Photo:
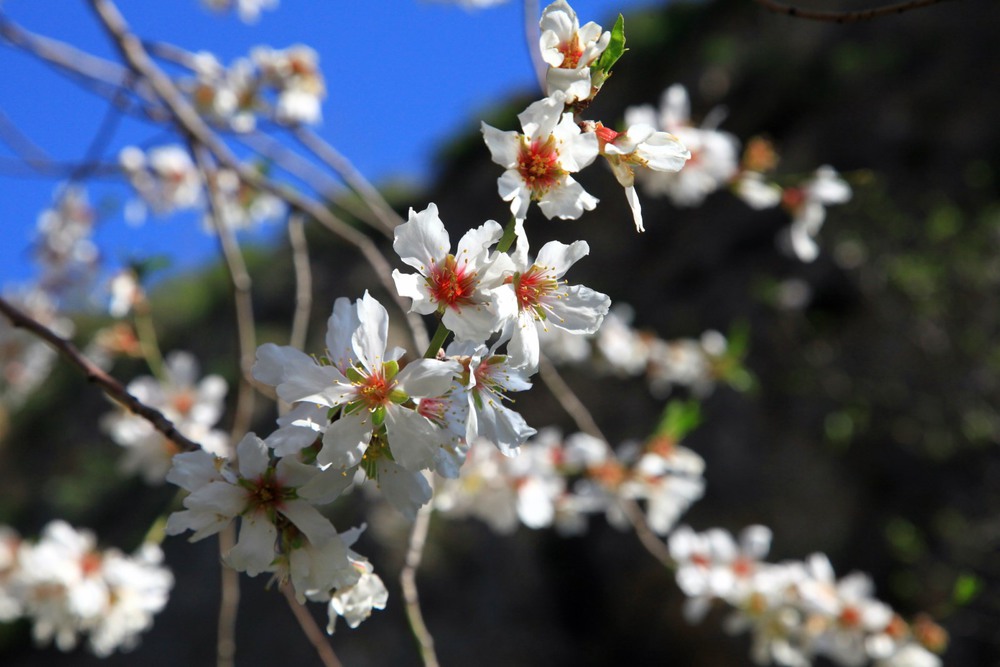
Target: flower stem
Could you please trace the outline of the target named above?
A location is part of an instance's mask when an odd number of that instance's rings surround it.
[[[513,244],[516,234],[516,217],[512,216],[505,228],[503,235],[499,241],[497,247],[497,252],[506,253]]]
[[[451,332],[443,323],[443,321],[439,321],[437,329],[424,355],[424,358],[432,359],[436,357],[438,352],[442,347],[447,337]]]

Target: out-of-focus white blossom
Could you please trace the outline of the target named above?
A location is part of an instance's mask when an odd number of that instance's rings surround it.
[[[162,380],[149,376],[142,376],[131,381],[127,387],[128,392],[144,404],[161,412],[182,435],[200,444],[209,452],[218,456],[228,455],[229,439],[227,433],[213,428],[221,417],[228,388],[224,379],[217,375],[210,375],[198,380],[199,371],[197,362],[191,353],[176,351],[167,356],[163,369],[164,376]],[[178,452],[176,445],[153,427],[146,419],[122,409],[106,415],[101,426],[125,451],[121,466],[127,474],[141,474],[148,484],[162,484],[171,466],[173,456]]]
[[[700,534],[683,525],[673,531],[668,541],[671,556],[677,563],[677,583],[689,598],[684,611],[691,621],[700,620],[716,600],[734,609],[724,625],[732,633],[748,631],[753,635],[751,654],[757,664],[777,664],[792,667],[809,667],[819,655],[846,667],[871,664],[881,667],[939,667],[942,660],[929,649],[942,647],[922,645],[928,636],[943,642],[944,630],[927,620],[909,626],[884,603],[874,598],[870,578],[857,572],[837,580],[827,557],[816,553],[804,562],[769,563],[763,560],[769,549],[772,533],[762,525],[745,528],[737,542],[726,530],[713,529]],[[925,632],[918,631],[921,623],[929,626]]]
[[[832,167],[826,165],[819,168],[813,177],[799,188],[786,188],[783,195],[782,204],[794,218],[783,240],[786,246],[795,257],[804,262],[812,262],[818,257],[819,248],[815,240],[825,220],[827,205],[846,203],[852,198],[852,191],[848,183],[842,179]]]
[[[280,0],[202,0],[202,4],[214,11],[221,12],[229,11],[235,9],[241,21],[245,23],[255,23],[259,18],[261,11],[274,9],[278,7]]]
[[[173,581],[170,571],[162,566],[163,554],[158,546],[146,543],[131,557],[115,549],[97,550],[95,537],[88,531],[76,530],[61,520],[48,523],[36,542],[21,540],[13,530],[0,526],[0,620],[11,620],[21,615],[31,621],[34,640],[40,644],[54,643],[62,651],[72,650],[84,635],[91,651],[103,658],[118,650],[127,651],[139,643],[139,634],[151,627],[153,616],[165,606]]]
[[[0,317],[0,402],[10,407],[17,407],[47,378],[56,357],[55,350],[36,336],[22,329],[15,327],[4,317]],[[63,337],[71,336],[75,328],[72,321],[59,315],[54,301],[46,291],[35,287],[17,291],[5,291],[4,298],[20,311]]]
[[[630,107],[625,111],[625,122],[626,126],[647,125],[672,134],[690,151],[690,157],[682,169],[676,172],[664,171],[640,170],[636,175],[645,193],[652,196],[665,195],[677,206],[697,206],[710,194],[729,183],[738,173],[739,142],[733,135],[718,130],[709,124],[697,127],[692,124],[690,118],[690,104],[686,90],[676,83],[663,93],[659,110],[650,106]]]
[[[179,210],[199,208],[203,203],[202,179],[188,152],[179,145],[168,145],[153,148],[146,152],[134,146],[125,147],[119,154],[120,165],[145,206],[158,215],[167,215]],[[145,208],[141,206],[126,210],[132,222],[141,222],[145,215]]]

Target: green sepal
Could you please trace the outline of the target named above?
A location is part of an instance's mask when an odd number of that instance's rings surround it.
[[[597,61],[591,67],[592,83],[594,87],[600,88],[611,73],[611,69],[627,49],[625,45],[624,22],[623,17],[620,13],[611,32],[611,37],[608,45]]]
[[[481,394],[477,391],[473,391],[472,395],[475,406],[477,410],[483,410],[484,406],[483,405]]]
[[[402,404],[409,400],[409,395],[405,392],[399,389],[395,389],[391,391],[388,397],[389,401],[395,404]]]
[[[357,400],[352,402],[348,403],[344,406],[344,414],[347,415],[356,413],[367,406],[365,400]]]
[[[674,400],[669,402],[665,408],[655,432],[655,436],[665,436],[677,442],[681,441],[685,436],[699,426],[702,420],[700,404],[697,400],[684,401]]]
[[[363,384],[365,380],[365,376],[360,373],[355,367],[351,367],[347,369],[345,374],[348,379],[354,384]]]
[[[379,428],[384,424],[386,416],[386,409],[384,406],[380,406],[372,412],[372,420],[374,427]]]
[[[386,380],[390,380],[396,376],[400,370],[398,361],[394,360],[383,363],[383,370],[384,376]]]

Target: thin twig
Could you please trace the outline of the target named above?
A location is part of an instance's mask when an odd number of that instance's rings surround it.
[[[295,307],[289,345],[302,351],[305,347],[312,304],[312,281],[311,264],[308,253],[307,240],[304,231],[304,225],[301,214],[294,213],[289,217],[288,226],[288,231],[294,269],[296,290]]]
[[[941,3],[950,0],[910,0],[903,2],[874,8],[852,11],[834,11],[816,10],[783,4],[772,0],[753,0],[758,4],[770,11],[791,17],[839,24],[860,22],[891,15],[895,15]]]
[[[217,654],[216,667],[234,667],[237,646],[236,633],[240,596],[239,581],[239,572],[223,564],[220,568],[221,579],[220,583],[221,587],[220,604],[217,625],[217,640],[216,644]],[[220,555],[224,556],[236,545],[236,531],[235,522],[230,522],[219,534]]]
[[[545,355],[541,355],[539,363],[539,376],[543,382],[567,413],[574,421],[579,429],[603,442],[611,455],[616,455],[593,418],[590,412],[565,381],[551,362]],[[668,569],[675,569],[675,564],[665,543],[649,526],[644,513],[637,503],[632,499],[619,498],[618,503],[634,529],[639,540],[649,553]]]
[[[234,170],[248,184],[281,197],[291,208],[301,211],[322,224],[343,240],[358,249],[374,271],[377,278],[401,311],[405,313],[417,348],[425,348],[427,337],[426,328],[419,316],[409,313],[409,305],[398,293],[391,275],[391,266],[371,239],[331,213],[325,206],[295,191],[273,182],[246,165],[242,164],[227,146],[221,142],[190,104],[179,92],[169,77],[159,69],[130,30],[124,19],[111,0],[90,0],[95,12],[130,67],[147,80],[158,96],[168,108],[182,132],[206,147],[220,164]]]
[[[126,388],[122,384],[86,358],[71,341],[60,336],[44,325],[19,310],[0,297],[0,311],[15,327],[22,328],[50,344],[69,362],[84,374],[87,380],[99,386],[106,395],[133,413],[145,419],[159,432],[184,450],[193,451],[200,449],[200,445],[182,435],[162,413],[146,405],[127,392]]]
[[[421,562],[429,528],[433,505],[428,501],[418,512],[412,528],[404,565],[400,575],[400,581],[406,606],[406,611],[411,629],[419,645],[423,662],[425,667],[439,667],[439,663],[434,647],[434,640],[423,618],[416,581],[416,574]]]
[[[574,420],[580,430],[608,444],[608,441],[596,423],[590,412],[565,381],[550,360],[542,353],[539,362],[539,376],[550,391],[570,417]]]
[[[123,93],[135,96],[149,104],[154,103],[155,99],[151,92],[138,82],[134,81],[128,69],[115,62],[95,56],[64,42],[32,33],[20,27],[0,12],[0,37],[13,46],[19,48],[52,65],[72,77],[83,79],[87,86],[96,89],[99,95],[110,100]],[[144,116],[156,119],[156,110],[140,105],[140,110]]]
[[[547,90],[546,76],[549,65],[541,58],[540,44],[538,4],[537,0],[524,0],[523,4],[524,18],[523,16],[525,41],[532,63],[534,72],[540,89],[544,94]]]
[[[346,157],[312,131],[301,126],[293,129],[292,134],[300,144],[328,166],[343,179],[344,183],[361,198],[376,216],[381,224],[380,231],[392,239],[394,228],[403,223],[403,219],[392,208],[377,189],[362,175]]]
[[[252,381],[252,367],[255,361],[256,339],[251,289],[252,283],[246,264],[233,230],[224,219],[224,207],[218,187],[218,177],[203,147],[196,143],[191,147],[209,195],[209,210],[232,283],[238,338],[238,366],[241,371],[231,438],[231,448],[249,430],[255,397]]]
[[[307,638],[314,647],[325,667],[341,667],[342,664],[334,652],[329,640],[306,607],[298,602],[290,585],[284,584],[281,589],[291,610]]]

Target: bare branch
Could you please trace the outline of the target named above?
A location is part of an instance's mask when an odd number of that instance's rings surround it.
[[[239,572],[221,563],[220,557],[221,593],[219,611],[217,622],[216,661],[216,667],[235,667],[235,657],[237,645],[236,638],[236,629],[240,599],[239,578]],[[230,522],[219,534],[220,555],[224,556],[236,545],[236,531],[235,522]]]
[[[951,0],[910,0],[890,5],[854,11],[834,11],[814,10],[780,3],[773,0],[753,0],[758,4],[772,12],[796,18],[843,24],[865,21],[891,15],[901,14],[905,12],[926,7]]]
[[[297,601],[291,586],[286,583],[280,587],[291,610],[307,638],[316,650],[319,657],[325,667],[341,667],[342,664],[331,647],[329,640],[320,628],[311,614],[304,606]]]
[[[381,224],[380,231],[389,238],[392,238],[394,228],[403,223],[402,219],[388,203],[374,186],[355,168],[351,162],[332,146],[309,129],[302,127],[295,127],[292,133],[301,145],[322,161],[343,179],[346,185],[359,196],[376,216]]]
[[[304,224],[300,214],[295,213],[289,217],[288,226],[288,231],[295,274],[296,289],[295,308],[290,340],[290,345],[295,348],[301,350],[305,348],[306,338],[308,331],[309,319],[312,303],[312,276],[306,237],[304,231]]]
[[[601,431],[589,411],[568,385],[551,362],[545,355],[541,355],[539,365],[539,377],[571,418],[580,430],[598,439],[605,444],[611,455],[615,456],[610,444]],[[626,499],[619,499],[618,503],[636,532],[637,537],[649,553],[668,569],[675,569],[675,564],[666,545],[650,527],[642,510],[634,500]]]
[[[400,581],[406,605],[406,611],[411,629],[419,645],[425,667],[439,667],[439,663],[434,647],[434,640],[423,618],[416,581],[416,574],[421,562],[429,528],[431,515],[433,511],[433,504],[429,502],[418,511],[411,533],[404,566],[400,574]]]
[[[251,290],[252,282],[241,251],[233,230],[223,218],[224,208],[218,188],[218,177],[210,162],[205,148],[193,142],[192,149],[209,196],[209,210],[232,283],[238,336],[238,363],[240,375],[237,403],[232,429],[230,447],[234,448],[237,442],[250,428],[255,397],[252,382],[252,368],[255,359],[256,339]]]
[[[547,90],[546,77],[548,66],[542,58],[540,50],[539,17],[537,0],[524,0],[523,7],[524,34],[526,47],[529,53],[539,87],[544,94]]]
[[[291,207],[304,213],[321,223],[343,240],[358,249],[374,271],[376,276],[402,313],[406,313],[416,347],[422,348],[421,341],[427,341],[426,329],[419,317],[409,313],[409,304],[398,294],[391,276],[391,266],[370,238],[334,215],[323,205],[294,191],[272,182],[246,165],[242,164],[224,143],[220,141],[191,105],[184,99],[168,76],[163,73],[150,58],[139,41],[131,32],[114,3],[109,0],[90,0],[94,10],[131,68],[146,79],[173,115],[181,131],[207,148],[220,164],[236,171],[241,178],[250,185],[283,198]]]
[[[84,374],[87,380],[99,386],[106,395],[133,413],[145,419],[158,431],[181,448],[188,451],[201,449],[200,445],[183,436],[162,413],[146,405],[127,392],[123,385],[85,357],[71,341],[60,336],[39,322],[18,310],[4,299],[0,298],[0,312],[16,327],[24,329],[48,343],[54,348],[69,362]]]

